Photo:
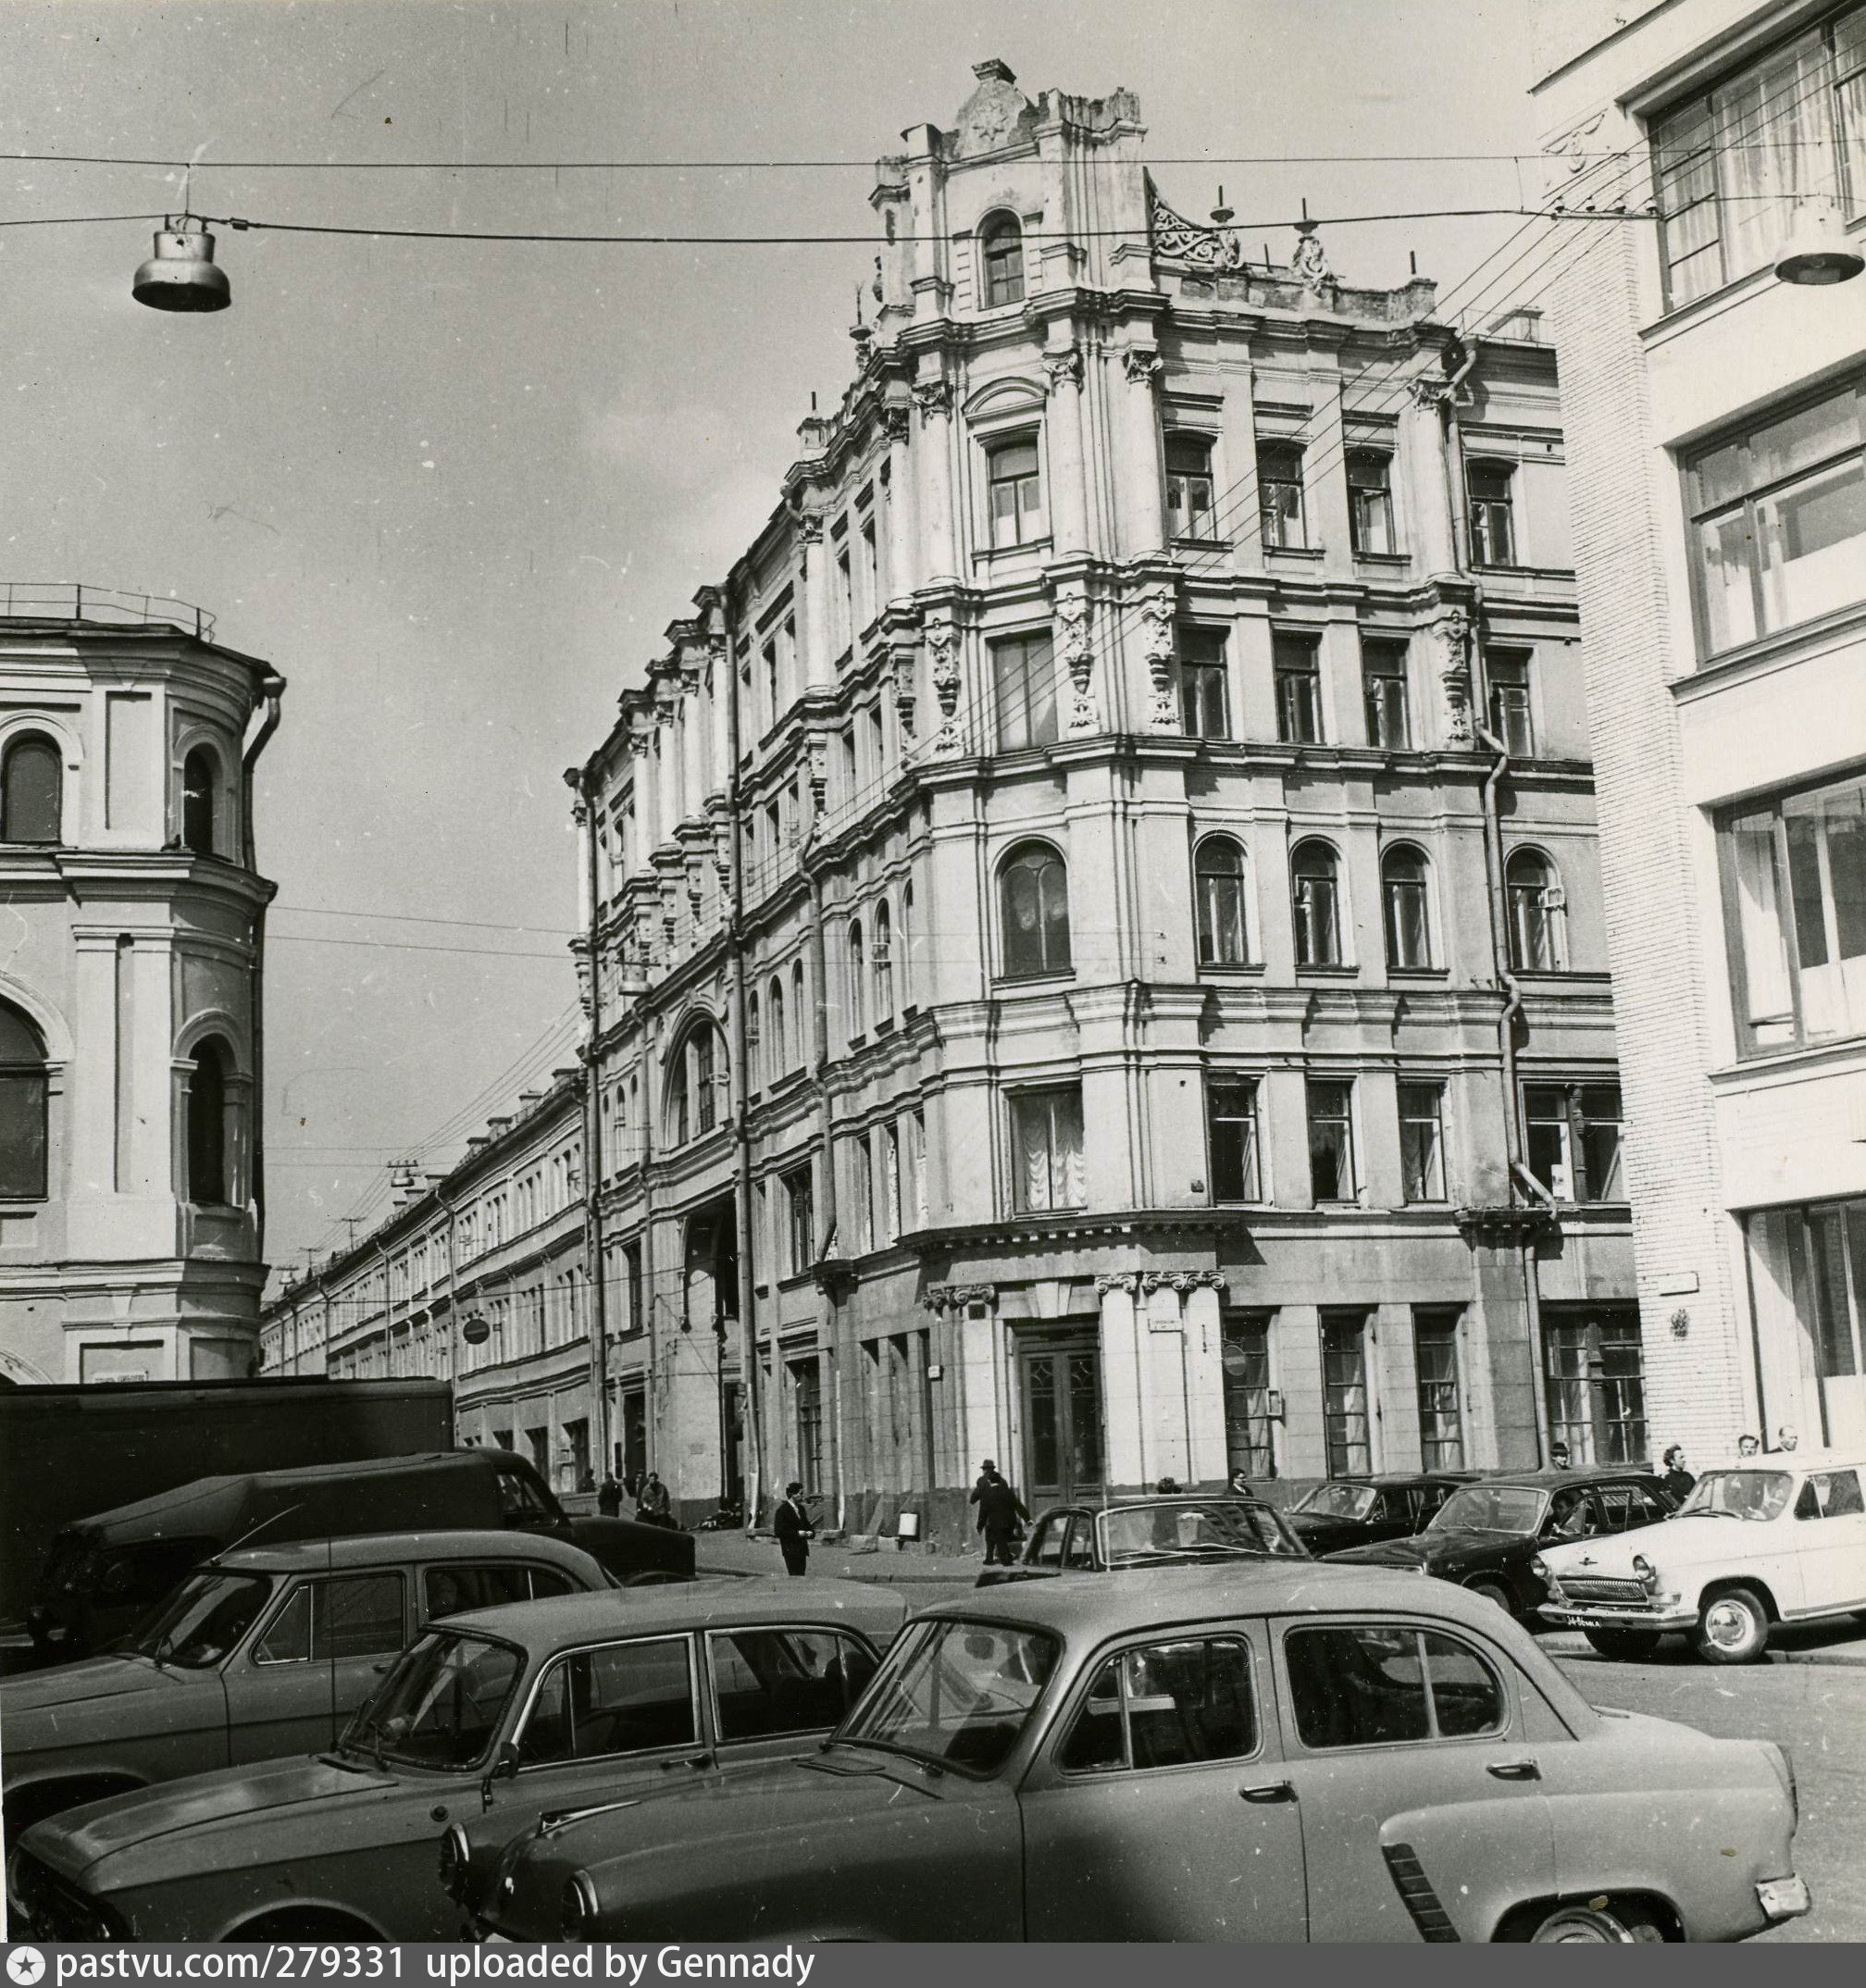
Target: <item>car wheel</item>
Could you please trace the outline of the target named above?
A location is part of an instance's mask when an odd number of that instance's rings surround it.
[[[1645,1910],[1615,1901],[1597,1900],[1585,1905],[1574,1904],[1559,1907],[1545,1917],[1529,1936],[1532,1944],[1624,1944],[1662,1943],[1664,1934],[1654,1920]]]
[[[1584,1631],[1586,1641],[1600,1655],[1618,1661],[1639,1661],[1650,1658],[1661,1641],[1661,1633],[1624,1629],[1589,1629]]]
[[[1514,1606],[1507,1588],[1499,1582],[1480,1578],[1466,1584],[1469,1592],[1496,1605],[1513,1617],[1515,1612]]]
[[[1767,1610],[1754,1590],[1738,1586],[1718,1594],[1704,1604],[1694,1641],[1698,1656],[1709,1663],[1735,1666],[1759,1660],[1766,1648],[1770,1627]]]

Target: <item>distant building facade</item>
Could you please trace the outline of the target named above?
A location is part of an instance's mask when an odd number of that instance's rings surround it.
[[[278,721],[284,680],[266,664],[217,644],[210,619],[172,602],[134,600],[88,589],[0,589],[0,891],[8,939],[0,951],[0,1361],[13,1378],[31,1382],[244,1377],[255,1365],[262,1284],[261,981],[264,913],[275,888],[257,873],[253,844],[252,765]]]
[[[657,1468],[690,1518],[746,1489],[760,1452],[765,1496],[796,1477],[850,1528],[955,1535],[979,1460],[994,1457],[1029,1497],[1435,1465],[1535,1465],[1558,1436],[1579,1460],[1645,1455],[1645,1414],[1554,352],[1528,313],[1468,343],[1433,319],[1430,283],[1372,291],[1337,280],[1313,230],[1281,267],[1252,265],[1233,233],[1178,216],[1148,179],[1134,97],[1029,99],[990,62],[952,129],[914,128],[871,196],[887,237],[840,404],[806,422],[768,525],[669,639],[574,782],[588,840],[592,943],[584,948],[591,1246],[599,1245],[610,1460]]]
[[[1556,183],[1574,199],[1656,203],[1661,216],[1611,227],[1555,288],[1576,500],[1577,544],[1621,1046],[1636,1138],[1628,1157],[1653,1414],[1688,1441],[1726,1448],[1742,1430],[1835,1444],[1866,1441],[1866,278],[1827,288],[1781,281],[1773,266],[1798,228],[1814,221],[1860,251],[1866,237],[1866,7],[1691,0],[1682,6],[1549,6],[1536,99]]]

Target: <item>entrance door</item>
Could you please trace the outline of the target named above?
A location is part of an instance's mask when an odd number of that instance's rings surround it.
[[[1022,1489],[1026,1502],[1069,1499],[1105,1482],[1098,1346],[1092,1338],[1039,1344],[1020,1349],[1019,1361],[1024,1445]]]

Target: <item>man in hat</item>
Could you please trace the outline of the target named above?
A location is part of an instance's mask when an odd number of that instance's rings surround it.
[[[1031,1514],[991,1460],[987,1459],[971,1495],[978,1509],[976,1528],[985,1538],[985,1565],[1015,1565],[1015,1544]]]
[[[801,1482],[793,1480],[787,1485],[785,1497],[774,1513],[774,1532],[790,1576],[801,1576],[806,1573],[810,1542],[815,1529],[802,1497],[803,1487]]]

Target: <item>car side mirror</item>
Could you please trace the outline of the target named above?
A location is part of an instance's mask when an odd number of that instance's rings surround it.
[[[498,1781],[516,1777],[520,1764],[520,1757],[516,1745],[508,1740],[500,1746],[481,1780],[479,1792],[483,1812],[491,1808],[494,1784]]]

